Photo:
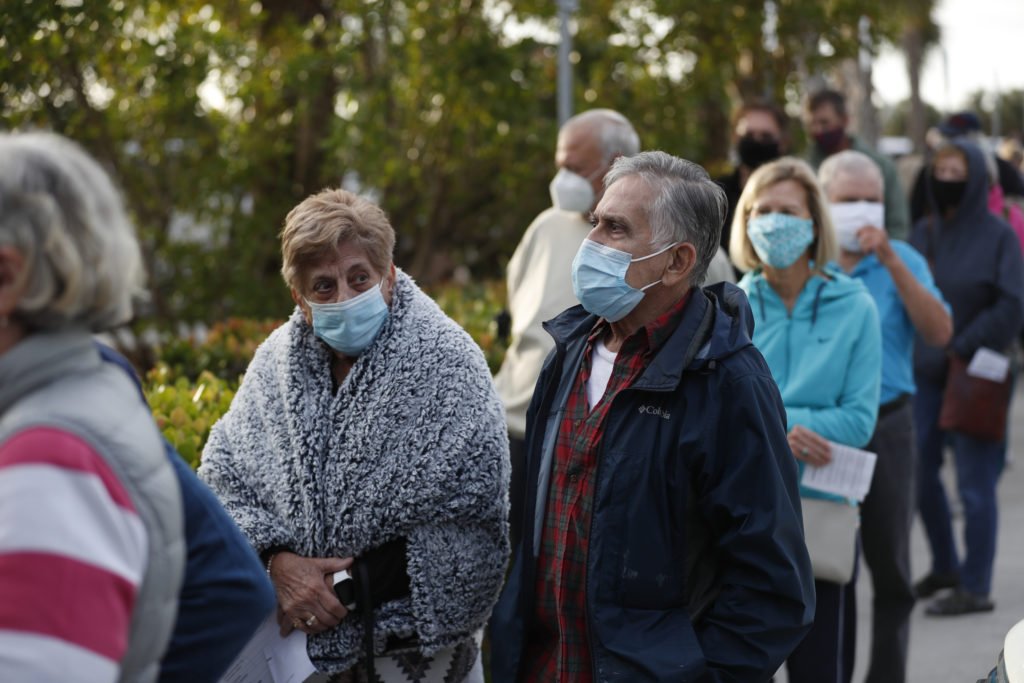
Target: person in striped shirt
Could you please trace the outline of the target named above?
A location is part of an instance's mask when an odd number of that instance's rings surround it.
[[[179,487],[156,426],[127,374],[102,360],[90,334],[125,322],[132,314],[132,298],[142,292],[143,274],[139,248],[117,192],[104,170],[77,145],[55,134],[0,134],[0,681],[77,681],[83,683],[155,680],[174,625],[185,560],[182,500]]]

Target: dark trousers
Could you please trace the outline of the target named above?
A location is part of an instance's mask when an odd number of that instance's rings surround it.
[[[1006,442],[983,441],[958,432],[943,432],[937,425],[944,387],[920,380],[914,402],[914,417],[919,455],[918,472],[918,505],[932,555],[932,572],[943,574],[959,573],[963,590],[987,597],[990,592],[996,548],[998,514],[996,489],[1006,458]],[[943,448],[947,440],[953,451],[959,497],[963,506],[965,559],[960,563],[954,537],[949,503],[940,475],[943,458]]]
[[[915,505],[915,468],[916,452],[912,405],[908,400],[902,406],[880,415],[875,432],[866,449],[878,456],[870,490],[861,507],[861,538],[863,554],[872,579],[873,595],[871,655],[865,683],[905,683],[911,612],[915,602],[910,563],[910,537]]]
[[[510,511],[509,515],[510,527],[510,542],[514,553],[522,534],[523,514],[523,509],[525,494],[525,458],[526,454],[525,439],[509,435],[509,446],[511,470],[510,483]]]
[[[815,579],[814,583],[816,594],[816,608],[813,626],[805,638],[789,657],[786,664],[789,683],[849,683],[852,678],[855,657],[856,635],[856,614],[855,579],[844,585]]]

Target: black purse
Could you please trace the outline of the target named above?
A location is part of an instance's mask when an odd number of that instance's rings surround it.
[[[351,612],[360,616],[364,631],[363,637],[368,680],[375,680],[373,637],[374,623],[373,610],[388,602],[411,595],[407,558],[407,538],[400,537],[365,552],[354,560],[352,567],[346,572],[335,573],[334,591],[340,602]]]

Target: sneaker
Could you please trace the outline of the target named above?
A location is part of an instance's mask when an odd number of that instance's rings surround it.
[[[954,616],[973,613],[990,612],[994,610],[994,603],[986,596],[975,594],[960,590],[956,590],[949,595],[934,601],[926,608],[926,614],[934,616]]]
[[[942,574],[930,573],[913,585],[917,598],[929,598],[940,590],[959,587],[959,578],[957,574]]]

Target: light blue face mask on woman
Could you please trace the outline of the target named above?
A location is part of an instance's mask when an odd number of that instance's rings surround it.
[[[579,249],[572,265],[572,279],[575,295],[585,310],[610,322],[617,322],[630,313],[641,301],[646,290],[660,283],[660,279],[639,289],[633,287],[626,282],[625,276],[631,263],[640,262],[659,255],[680,243],[673,243],[652,254],[634,259],[629,253],[606,246],[585,238]]]
[[[811,219],[779,213],[767,213],[748,219],[747,233],[754,250],[764,264],[773,268],[784,269],[796,262],[814,240],[813,223]]]
[[[389,310],[382,294],[383,279],[380,284],[350,299],[333,303],[323,304],[306,301],[312,311],[314,333],[333,349],[349,357],[356,357],[373,342],[387,318]]]

